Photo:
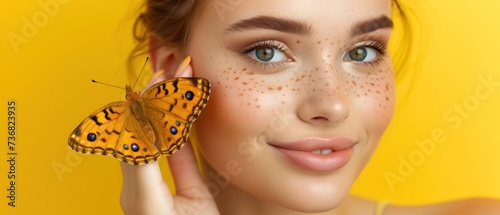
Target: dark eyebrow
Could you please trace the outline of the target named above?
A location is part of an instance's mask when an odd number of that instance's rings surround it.
[[[251,18],[242,20],[238,22],[230,25],[225,31],[241,31],[253,29],[268,29],[301,35],[311,35],[312,31],[312,26],[301,21],[289,19],[280,18],[268,16],[259,16]]]
[[[353,26],[350,33],[352,37],[357,36],[371,32],[381,29],[386,28],[393,28],[393,23],[391,19],[384,15],[377,18],[372,19],[360,22]]]

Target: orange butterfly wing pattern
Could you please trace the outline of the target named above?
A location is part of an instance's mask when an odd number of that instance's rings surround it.
[[[175,78],[158,83],[146,89],[142,97],[127,86],[127,102],[119,101],[111,103],[93,113],[88,117],[72,132],[68,141],[69,146],[75,151],[89,154],[112,155],[122,161],[135,165],[145,164],[156,160],[162,155],[170,155],[181,148],[187,140],[192,123],[196,120],[207,103],[210,93],[210,84],[208,80],[201,78]]]

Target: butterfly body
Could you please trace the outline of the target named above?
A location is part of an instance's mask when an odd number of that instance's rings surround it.
[[[181,148],[187,140],[191,126],[207,103],[210,92],[210,85],[207,79],[200,78],[177,78],[158,83],[150,87],[141,95],[126,85],[126,101],[113,102],[103,107],[86,118],[71,134],[68,143],[73,150],[83,153],[107,155],[112,155],[118,159],[131,164],[140,165],[155,161],[162,155],[170,155]]]

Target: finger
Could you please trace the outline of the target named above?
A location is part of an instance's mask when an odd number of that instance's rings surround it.
[[[191,57],[189,56],[187,56],[182,62],[177,69],[174,75],[176,77],[192,77],[193,75],[192,68],[190,64],[191,61]]]
[[[122,163],[122,167],[124,180],[123,186],[124,193],[122,193],[122,201],[125,202],[123,208],[125,212],[136,214],[155,214],[158,210],[157,205],[162,205],[168,208],[172,208],[173,200],[171,193],[162,177],[161,171],[157,162],[153,162],[148,164],[136,166],[124,163]]]
[[[122,210],[126,213],[130,213],[129,208],[129,201],[131,197],[136,196],[136,192],[135,179],[132,172],[131,165],[127,164],[124,162],[120,162],[120,164],[122,172],[122,188],[120,198],[120,203]]]
[[[196,158],[195,158],[191,144],[187,142],[182,149],[177,152],[171,156],[168,157],[169,164],[173,178],[174,178],[177,195],[185,196],[186,197],[195,199],[196,198],[211,198],[211,195],[209,193],[198,169]]]
[[[133,167],[133,173],[136,183],[138,195],[141,192],[149,198],[155,199],[163,196],[167,193],[171,195],[168,187],[162,177],[161,171],[159,166],[157,162],[154,162],[147,164]]]

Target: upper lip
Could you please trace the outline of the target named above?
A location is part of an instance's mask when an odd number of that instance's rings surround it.
[[[347,137],[337,136],[339,137],[327,138],[329,139],[313,137],[307,138],[297,141],[288,142],[282,143],[271,143],[270,145],[280,148],[285,149],[297,151],[302,151],[311,152],[316,150],[329,149],[335,151],[344,150],[350,148],[357,142]]]

